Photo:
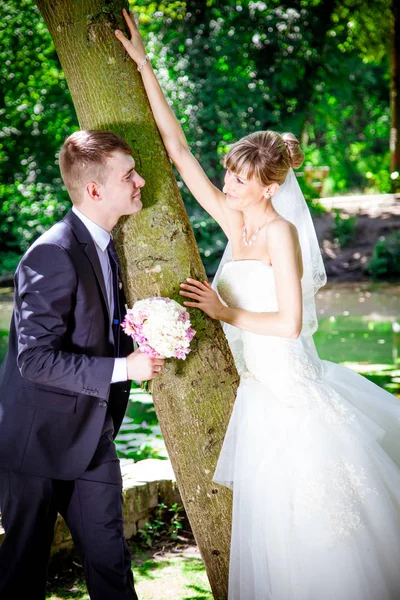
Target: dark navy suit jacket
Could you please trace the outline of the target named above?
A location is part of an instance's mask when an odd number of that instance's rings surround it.
[[[21,260],[15,275],[15,301],[11,324],[8,353],[0,371],[0,467],[56,479],[75,479],[83,473],[92,459],[102,432],[107,410],[113,420],[115,437],[119,429],[126,409],[131,381],[110,385],[114,364],[114,345],[109,319],[104,280],[95,245],[87,228],[71,210],[62,221],[56,224],[33,244]],[[125,356],[133,350],[132,340],[121,332],[120,356]]]

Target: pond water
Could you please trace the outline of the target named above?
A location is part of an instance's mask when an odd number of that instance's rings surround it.
[[[338,284],[322,289],[317,296],[317,309],[319,317],[319,328],[314,337],[319,354],[321,358],[346,365],[369,378],[377,384],[400,397],[400,285],[368,283],[359,284]],[[167,454],[155,412],[151,396],[133,387],[126,416],[116,441],[118,450],[120,455],[138,460],[150,457],[166,458]],[[12,308],[12,289],[2,289],[0,293],[0,363],[5,355],[8,339],[8,331]]]
[[[377,284],[348,285],[342,284],[323,289],[317,296],[317,307],[319,318],[319,328],[314,337],[317,349],[321,358],[346,365],[367,377],[389,391],[400,395],[400,285]]]

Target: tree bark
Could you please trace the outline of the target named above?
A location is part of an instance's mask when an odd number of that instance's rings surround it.
[[[392,0],[392,11],[393,15],[392,28],[392,51],[391,74],[391,87],[390,91],[391,117],[392,122],[391,127],[390,144],[391,158],[390,173],[400,172],[400,6],[398,0]],[[400,176],[392,180],[393,192],[400,192]]]
[[[200,280],[206,278],[189,221],[180,196],[170,163],[159,135],[137,69],[114,36],[114,28],[125,29],[121,14],[124,1],[90,0],[37,0],[37,4],[50,31],[68,83],[81,128],[110,130],[120,135],[132,145],[139,173],[147,180],[142,194],[144,209],[137,215],[122,220],[117,229],[116,243],[129,303],[148,296],[159,295],[171,297],[180,301],[179,284],[189,276]],[[191,315],[197,334],[193,342],[193,350],[185,361],[168,360],[163,375],[155,382],[153,395],[160,425],[188,516],[205,564],[214,596],[218,600],[227,598],[231,511],[231,493],[211,481],[233,404],[238,379],[230,351],[219,323],[194,310]]]

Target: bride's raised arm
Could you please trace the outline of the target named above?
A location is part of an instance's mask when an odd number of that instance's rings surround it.
[[[117,30],[115,34],[133,60],[138,65],[153,114],[168,154],[178,170],[188,188],[199,203],[219,224],[227,234],[228,225],[227,220],[230,209],[225,206],[225,195],[217,188],[211,182],[196,159],[191,152],[181,126],[171,109],[166,100],[150,63],[146,58],[145,47],[132,13],[128,14],[124,8],[123,13],[131,35],[131,40],[127,39],[121,31]]]

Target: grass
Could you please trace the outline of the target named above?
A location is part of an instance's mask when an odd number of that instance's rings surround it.
[[[183,539],[177,544],[173,545],[166,543],[166,549],[162,544],[156,550],[146,550],[141,547],[138,538],[131,540],[132,564],[136,591],[140,600],[209,600],[213,599],[203,563],[192,537]],[[49,570],[48,593],[45,600],[89,600],[83,576],[83,570],[78,556],[74,552],[64,553],[60,552],[52,558]]]
[[[6,354],[8,346],[8,342],[9,334],[8,330],[2,329],[0,329],[0,365]]]
[[[136,461],[151,458],[167,459],[168,457],[163,438],[156,414],[152,398],[149,394],[132,384],[130,396],[130,401],[120,431],[116,440],[117,451],[120,458],[132,458]]]
[[[13,302],[13,293],[11,288],[4,288],[0,290],[0,365],[6,354],[8,345],[9,329],[12,310]]]
[[[137,593],[141,600],[181,600],[209,600],[213,598],[201,558],[193,557],[187,557],[183,554],[179,555],[168,554],[159,558],[146,560],[134,573]]]

